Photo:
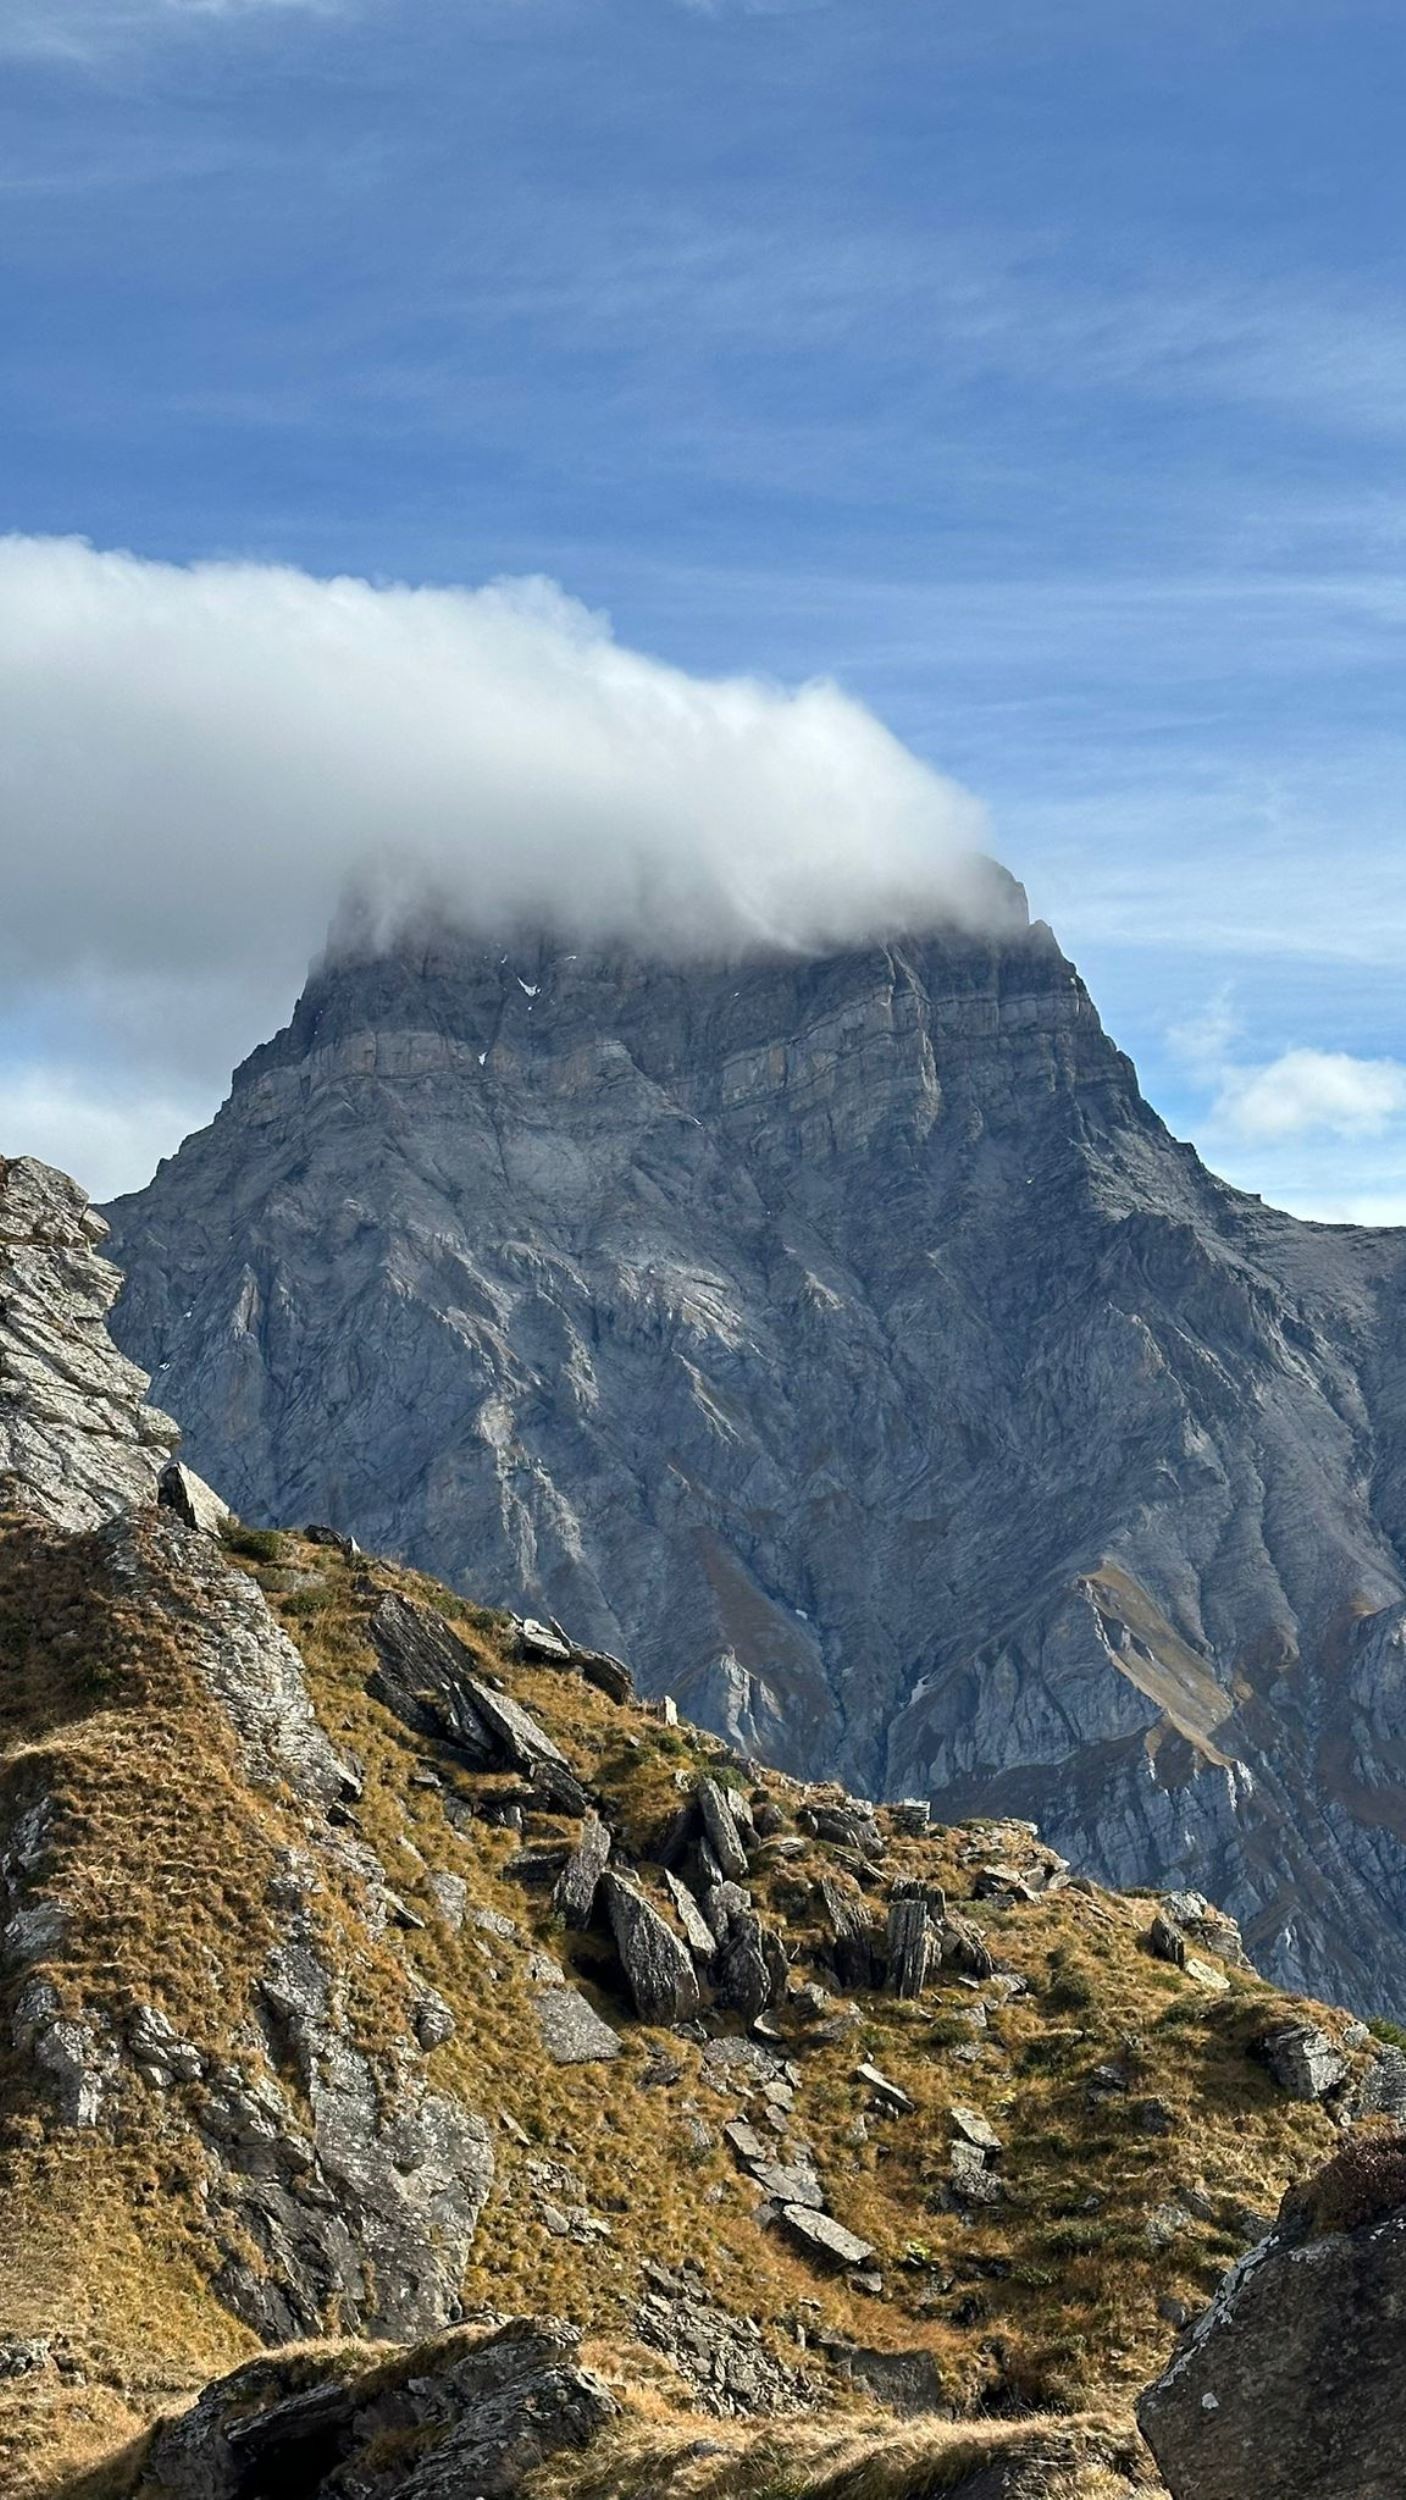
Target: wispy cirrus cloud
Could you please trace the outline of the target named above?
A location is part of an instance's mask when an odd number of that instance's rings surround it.
[[[200,25],[285,14],[332,18],[347,13],[356,0],[12,0],[0,20],[0,57],[83,64],[108,55],[137,39],[173,33]]]

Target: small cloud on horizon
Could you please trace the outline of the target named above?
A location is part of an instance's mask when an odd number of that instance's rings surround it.
[[[1347,1053],[1295,1047],[1259,1068],[1238,1068],[1225,1073],[1211,1111],[1212,1120],[1246,1141],[1278,1141],[1316,1131],[1347,1138],[1380,1137],[1406,1109],[1406,1064],[1393,1059],[1366,1059]]]

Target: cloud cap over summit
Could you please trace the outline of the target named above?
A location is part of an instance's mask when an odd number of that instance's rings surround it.
[[[701,679],[622,647],[607,624],[545,581],[497,582],[475,590],[379,585],[248,563],[159,564],[70,541],[11,539],[0,546],[0,706],[12,819],[35,835],[10,892],[3,949],[12,973],[26,965],[58,978],[85,961],[133,974],[316,947],[349,880],[394,922],[404,896],[433,893],[467,923],[488,930],[529,921],[573,936],[636,940],[662,953],[762,941],[819,949],[979,910],[969,855],[985,833],[980,805],[905,749],[866,709],[829,682],[789,690],[751,678]]]

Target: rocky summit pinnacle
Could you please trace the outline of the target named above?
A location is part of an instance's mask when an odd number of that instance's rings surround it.
[[[110,1216],[127,1283],[113,1327],[183,1422],[189,1456],[249,1518],[319,1518],[500,1601],[559,1618],[747,1751],[889,1797],[922,1794],[944,1818],[987,1810],[1034,1818],[1062,1851],[1114,1881],[1191,1884],[1239,1915],[1262,1968],[1374,2010],[1406,2007],[1406,1784],[1397,1736],[1406,1659],[1406,1381],[1401,1360],[1405,1235],[1302,1224],[1222,1185],[1157,1119],[1048,929],[1012,923],[997,937],[941,932],[828,956],[669,961],[439,936],[317,971],[286,1030],[245,1062],[217,1119]]]

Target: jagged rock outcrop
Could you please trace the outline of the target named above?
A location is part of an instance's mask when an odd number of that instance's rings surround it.
[[[216,2298],[268,2340],[344,2327],[416,2336],[457,2318],[463,2270],[493,2174],[492,2138],[479,2115],[425,2080],[424,2056],[453,2032],[451,2009],[414,1979],[389,1938],[397,1902],[380,1861],[347,1817],[361,1775],[317,1720],[301,1658],[255,1581],[222,1548],[218,1496],[168,1459],[176,1428],[143,1403],[146,1379],[107,1342],[102,1320],[118,1280],[92,1247],[105,1229],[64,1176],[25,1161],[0,1164],[0,1458],[11,1517],[0,1545],[4,1589],[5,1753],[0,1759],[0,2014],[4,2045],[41,2132],[67,2131],[93,2148],[153,2129],[166,2158],[202,2181],[203,2261]],[[373,2043],[354,1968],[363,1955],[398,2008]]]
[[[121,1508],[151,1498],[180,1432],[171,1419],[145,1403],[148,1376],[116,1351],[105,1324],[121,1282],[118,1271],[97,1252],[109,1228],[69,1178],[32,1158],[0,1159],[0,1500],[18,1501],[64,1528],[89,1528]]]
[[[559,2450],[587,2447],[617,2414],[617,2402],[598,2375],[580,2366],[578,2332],[554,2320],[512,2320],[488,2329],[468,2329],[409,2355],[347,2355],[319,2366],[307,2357],[255,2361],[208,2388],[191,2412],[158,2435],[136,2492],[173,2500],[248,2500],[252,2493],[297,2492],[300,2500],[355,2491],[359,2500],[510,2500],[533,2469]]]
[[[1252,1956],[1281,1979],[1378,2006],[1406,2005],[1406,1793],[1393,1743],[1406,1669],[1406,1236],[1299,1224],[1220,1184],[1158,1122],[1048,931],[1010,925],[991,941],[945,932],[830,958],[663,964],[534,946],[486,950],[446,935],[317,972],[286,1031],[247,1061],[219,1118],[111,1216],[127,1280],[117,1326],[187,1427],[191,1457],[249,1516],[319,1517],[630,1658],[641,1678],[749,1752],[886,1795],[923,1795],[943,1819],[980,1810],[1032,1816],[1066,1857],[1121,1884],[1195,1885],[1241,1920]]]
[[[1305,2190],[1291,2191],[1273,2231],[1238,2262],[1155,2386],[1142,2398],[1138,2417],[1174,2500],[1241,2500],[1249,2492],[1279,2500],[1398,2500],[1406,2429],[1406,2387],[1401,2364],[1406,2298],[1406,2138],[1365,2135],[1350,2142]]]

